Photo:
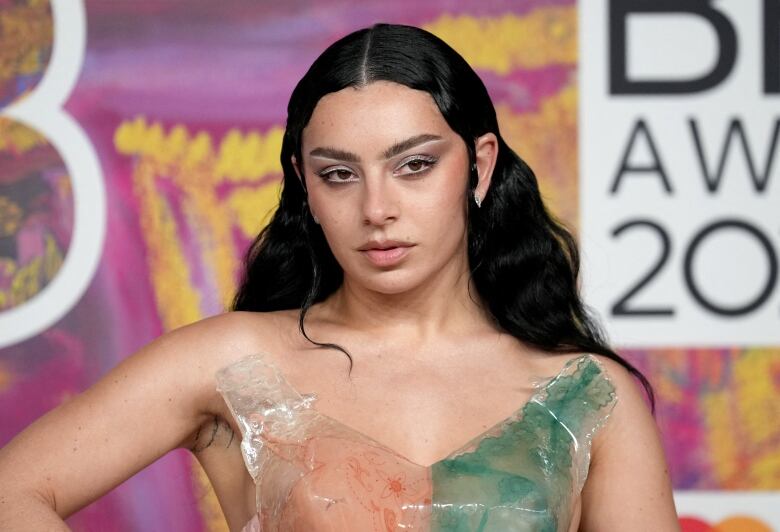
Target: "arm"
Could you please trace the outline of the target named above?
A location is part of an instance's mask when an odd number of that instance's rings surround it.
[[[582,515],[580,526],[582,532],[604,532],[629,530],[639,532],[671,532],[680,530],[672,496],[671,484],[656,424],[634,380],[623,367],[609,360],[601,359],[615,385],[618,401],[607,423],[594,439],[589,474],[582,493]]]
[[[217,317],[173,332],[158,339],[124,361],[88,390],[66,402],[37,420],[0,450],[0,530],[67,530],[63,519],[88,504],[174,448],[191,445],[193,436],[202,424],[212,422],[218,397],[214,388],[213,374],[221,365],[219,353],[226,350],[216,342],[225,337],[225,317]]]

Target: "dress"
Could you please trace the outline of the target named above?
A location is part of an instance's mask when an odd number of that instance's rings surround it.
[[[508,417],[441,460],[429,466],[418,465],[369,437],[315,410],[315,395],[302,394],[293,389],[267,355],[255,354],[235,362],[217,372],[217,386],[242,432],[241,451],[248,470],[256,485],[257,514],[244,528],[244,532],[307,532],[311,531],[366,532],[418,531],[433,532],[559,532],[568,530],[574,497],[582,488],[589,470],[591,437],[606,421],[617,399],[613,385],[598,360],[588,354],[569,360],[557,375],[539,383],[532,397]]]

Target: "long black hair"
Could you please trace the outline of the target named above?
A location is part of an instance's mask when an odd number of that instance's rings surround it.
[[[304,318],[311,305],[330,296],[342,283],[344,273],[332,254],[323,233],[310,214],[305,186],[298,178],[291,157],[301,161],[301,135],[321,97],[348,87],[361,87],[375,81],[389,81],[429,93],[451,129],[461,136],[467,146],[470,164],[469,190],[476,186],[475,139],[490,131],[498,137],[498,155],[490,187],[480,209],[468,201],[468,259],[473,284],[498,326],[527,345],[555,353],[585,352],[603,355],[620,363],[641,382],[654,405],[652,386],[640,372],[610,348],[598,324],[583,303],[578,293],[579,257],[577,243],[569,231],[546,210],[533,171],[501,138],[494,106],[482,81],[464,59],[441,39],[422,29],[401,25],[379,24],[351,33],[326,48],[295,87],[288,105],[288,116],[282,146],[283,185],[278,210],[247,251],[245,274],[232,306],[233,310],[260,311],[299,309],[299,329],[311,343],[348,353],[337,344],[316,342],[305,335]]]

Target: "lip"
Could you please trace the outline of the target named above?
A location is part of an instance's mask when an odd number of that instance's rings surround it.
[[[375,250],[384,250],[392,248],[401,247],[410,247],[414,245],[414,244],[408,242],[392,240],[388,239],[389,240],[371,240],[366,243],[357,249],[360,251]]]
[[[410,251],[414,244],[389,240],[384,241],[371,241],[357,249],[375,266],[382,267],[393,266],[401,261]]]

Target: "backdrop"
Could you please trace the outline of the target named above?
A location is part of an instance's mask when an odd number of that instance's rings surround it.
[[[721,0],[718,12],[705,2],[656,2],[661,13],[641,13],[641,2],[594,0],[480,0],[283,2],[179,0],[0,0],[0,446],[46,411],[91,385],[114,365],[163,332],[225,310],[235,288],[243,251],[274,209],[279,193],[281,140],[288,95],[316,56],[330,43],[352,30],[382,21],[420,25],[452,44],[479,73],[495,101],[503,137],[536,170],[545,200],[559,217],[584,232],[586,292],[613,332],[621,353],[645,372],[657,390],[657,415],[686,532],[780,530],[780,446],[780,351],[777,282],[778,217],[777,171],[772,158],[777,145],[777,96],[770,90],[780,45],[780,9],[776,1]],[[174,451],[68,520],[74,530],[227,530],[204,472],[187,451]],[[741,200],[745,218],[724,217],[712,210],[733,213],[735,195],[686,194],[684,184],[694,179],[687,166],[673,172],[675,153],[705,154],[705,178],[716,179],[717,151],[740,143],[755,139],[756,173],[763,196]],[[733,246],[714,251],[703,248],[715,223],[732,231]],[[650,232],[652,240],[627,249],[621,233],[637,227]],[[724,184],[745,164],[735,154],[719,161]],[[729,27],[743,46],[729,62]],[[723,120],[691,126],[691,119],[712,120],[711,108],[722,110]],[[655,61],[673,70],[642,71]],[[674,131],[690,132],[683,144],[674,140]],[[732,265],[708,274],[707,264]],[[735,287],[736,293],[717,293],[718,286]],[[656,39],[657,46],[636,46],[645,39]],[[675,18],[655,28],[659,15]],[[700,114],[683,117],[703,101]]]

